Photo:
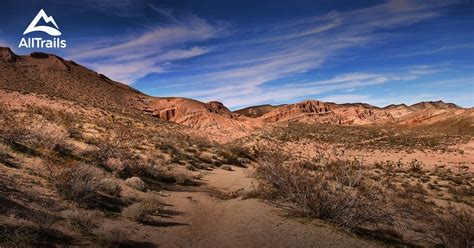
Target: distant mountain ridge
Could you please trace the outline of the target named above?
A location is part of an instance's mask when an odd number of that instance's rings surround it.
[[[56,55],[36,52],[26,56],[18,56],[9,49],[0,47],[0,89],[28,94],[33,93],[55,98],[59,98],[97,107],[146,114],[160,119],[174,122],[210,132],[217,132],[221,134],[239,136],[247,134],[257,128],[261,128],[268,124],[297,121],[312,123],[324,123],[348,125],[382,124],[386,123],[403,124],[418,124],[431,123],[452,118],[474,118],[473,109],[464,109],[452,103],[446,103],[439,101],[420,102],[409,106],[405,104],[393,104],[382,108],[363,103],[355,103],[339,104],[314,100],[309,100],[297,103],[274,106],[269,104],[249,107],[232,112],[220,102],[214,101],[206,103],[191,99],[176,97],[154,97],[146,95],[135,89],[122,83],[116,82],[103,75],[86,68],[72,61],[68,61]]]

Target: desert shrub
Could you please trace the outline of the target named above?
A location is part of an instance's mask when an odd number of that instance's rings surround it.
[[[141,202],[140,202],[145,209],[147,210],[148,214],[152,214],[158,211],[163,204],[160,198],[156,195],[152,193],[147,193],[142,197],[141,198]]]
[[[73,209],[71,210],[65,210],[61,212],[61,215],[70,225],[78,227],[81,231],[86,233],[91,231],[91,230],[97,226],[96,214],[92,213],[92,212],[79,209]]]
[[[232,146],[228,146],[228,149],[236,156],[240,158],[243,158],[251,160],[253,157],[251,150],[249,148],[239,145],[230,145]]]
[[[57,165],[49,161],[46,165],[48,170],[51,182],[61,196],[68,200],[72,200],[79,204],[87,204],[93,202],[99,189],[99,187],[97,175],[98,173],[96,169],[85,164],[79,163],[74,163],[63,166]]]
[[[359,168],[353,168],[353,161],[337,161],[320,166],[318,170],[311,171],[297,166],[285,165],[278,155],[270,155],[263,158],[256,170],[256,177],[261,181],[259,192],[268,199],[285,203],[308,215],[316,218],[328,220],[340,226],[350,229],[366,224],[386,222],[390,220],[386,205],[381,188],[373,182],[363,176]]]
[[[134,167],[134,175],[139,175],[141,178],[145,178],[159,181],[165,183],[175,183],[185,185],[194,185],[194,181],[192,181],[190,176],[186,173],[180,172],[175,170],[173,166],[166,165],[157,160],[155,160],[145,164],[137,163]],[[194,170],[197,167],[193,165],[190,165],[186,168]]]
[[[116,172],[122,172],[125,168],[125,164],[122,160],[118,158],[114,158],[112,157],[107,159],[105,164],[107,167],[109,169]]]
[[[53,123],[40,123],[42,122],[32,125],[30,132],[32,135],[30,142],[34,145],[43,147],[50,150],[54,148],[58,144],[63,143],[67,136],[67,133],[64,128]]]
[[[67,132],[68,132],[70,138],[77,139],[82,139],[83,137],[82,133],[79,127],[80,126],[75,125],[73,126],[71,126],[67,128]]]
[[[139,203],[134,203],[127,207],[122,210],[122,216],[133,221],[138,221],[142,220],[149,215],[142,203],[138,202]]]
[[[445,247],[452,248],[464,247],[466,248],[474,246],[474,213],[468,209],[462,208],[456,208],[451,206],[444,210],[435,214],[433,225],[433,230],[432,235],[433,239],[441,244]]]
[[[137,190],[144,191],[146,190],[146,184],[138,177],[132,177],[127,179],[126,178],[125,182],[127,185]]]
[[[407,199],[413,199],[415,198],[424,199],[428,192],[426,191],[421,183],[412,184],[408,182],[404,182],[401,186],[404,188],[398,192],[398,196]]]
[[[122,190],[121,186],[117,183],[117,181],[111,178],[104,178],[104,179],[100,181],[100,190],[103,192],[112,196],[116,196],[116,197],[120,196],[120,194]]]
[[[98,149],[96,154],[93,155],[95,155],[94,159],[99,163],[103,165],[106,164],[109,158],[117,158],[121,157],[122,153],[121,149],[120,149],[119,145],[110,143],[111,142],[103,141],[98,144]]]
[[[127,207],[122,210],[122,216],[130,220],[138,222],[140,221],[144,221],[148,216],[158,211],[158,206],[154,205],[153,203],[147,202],[136,202],[138,203],[134,203]]]
[[[408,163],[408,167],[409,171],[413,172],[417,172],[418,173],[422,172],[423,168],[424,168],[424,164],[420,161],[416,159],[414,159]]]
[[[246,161],[246,159],[241,158],[237,156],[231,152],[225,151],[221,151],[220,154],[223,158],[221,162],[227,164],[229,164],[239,166],[243,166]]]

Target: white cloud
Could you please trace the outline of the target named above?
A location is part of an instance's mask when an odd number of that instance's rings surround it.
[[[440,46],[440,47],[427,50],[418,51],[409,53],[401,53],[393,55],[392,57],[408,57],[424,55],[436,54],[438,53],[447,52],[455,50],[470,49],[474,48],[474,43],[461,43],[463,44],[446,45]]]
[[[357,89],[365,87],[411,80],[405,77],[409,72],[405,71],[381,74],[377,73],[353,73],[336,76],[327,80],[322,80],[299,84],[289,84],[263,89],[256,87],[248,89],[242,92],[237,92],[234,94],[228,94],[223,96],[218,95],[217,99],[223,102],[227,105],[232,108],[254,105],[276,100],[281,101],[287,101],[314,95],[328,94],[332,92],[342,91],[350,89]],[[347,99],[347,103],[353,100],[362,101],[368,99],[368,97],[362,98],[362,95],[356,94],[343,94],[347,96],[352,96],[352,99]],[[340,97],[336,97],[326,96],[325,99],[334,101],[343,99]],[[212,99],[204,98],[205,101]]]
[[[210,48],[194,46],[190,48],[179,48],[186,47],[188,43],[202,41],[217,37],[223,29],[213,25],[198,17],[193,15],[186,15],[177,23],[170,24],[156,27],[149,31],[145,32],[138,36],[129,36],[131,37],[117,41],[101,40],[88,46],[79,48],[75,50],[70,50],[70,54],[69,58],[85,63],[101,73],[105,74],[111,78],[126,83],[131,83],[140,78],[151,73],[157,73],[163,71],[163,63],[189,58],[201,55],[210,51]]]
[[[348,59],[352,49],[393,37],[388,35],[386,31],[431,19],[442,14],[442,7],[454,3],[445,1],[433,3],[406,1],[389,1],[372,7],[344,12],[331,12],[324,15],[297,19],[263,27],[236,29],[226,40],[221,40],[211,48],[203,46],[201,42],[221,37],[229,32],[221,25],[212,24],[205,20],[193,15],[175,16],[172,10],[152,5],[150,7],[168,20],[169,24],[157,26],[146,32],[121,39],[117,42],[100,41],[72,54],[74,59],[85,61],[94,68],[114,79],[130,83],[151,73],[173,72],[173,67],[167,65],[179,64],[179,60],[205,55],[202,59],[196,58],[196,62],[188,67],[179,66],[181,74],[160,85],[155,88],[158,92],[165,87],[168,92],[205,101],[218,99],[231,107],[250,105],[277,100],[287,100],[340,90],[353,91],[361,87],[384,84],[391,82],[412,80],[424,75],[435,73],[437,69],[428,67],[411,68],[402,72],[382,73],[354,73],[341,75],[327,80],[305,81],[298,79],[298,83],[290,83],[283,80],[292,79],[309,71],[317,70],[331,59]],[[350,94],[343,94],[361,100],[366,95]],[[275,80],[285,81],[275,85]]]
[[[273,81],[285,79],[290,77],[294,78],[301,74],[312,70],[316,70],[325,64],[329,58],[333,59],[350,53],[349,49],[366,45],[387,38],[387,33],[380,32],[409,25],[436,17],[442,14],[441,7],[452,3],[441,2],[434,4],[426,4],[422,2],[402,1],[390,1],[383,4],[368,8],[343,12],[332,12],[325,15],[287,21],[268,27],[252,29],[251,33],[259,34],[243,41],[235,41],[220,45],[214,49],[219,53],[204,61],[199,66],[202,70],[193,70],[193,76],[181,77],[167,83],[163,86],[179,95],[194,98],[205,101],[217,99],[232,107],[260,103],[266,101],[278,99],[288,99],[340,89],[351,90],[369,85],[380,84],[400,80],[412,80],[422,75],[435,73],[436,69],[425,67],[414,68],[402,74],[348,74],[328,80],[309,82],[288,83],[272,87]],[[248,34],[243,32],[242,36]]]

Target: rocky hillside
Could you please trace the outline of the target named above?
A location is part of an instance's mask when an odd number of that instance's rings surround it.
[[[285,105],[277,107],[264,107],[266,113],[262,114],[262,106],[250,107],[233,112],[248,116],[255,116],[254,119],[269,123],[287,122],[294,121],[310,123],[349,124],[357,125],[372,124],[384,124],[388,123],[401,124],[428,124],[457,117],[473,118],[473,109],[464,109],[452,103],[445,103],[441,101],[431,102],[422,102],[409,106],[404,104],[396,105],[392,105],[382,108],[363,103],[343,104],[339,104],[328,102],[324,102],[313,100],[309,100],[298,103]]]
[[[49,97],[72,101],[82,105],[149,115],[159,119],[174,122],[215,134],[230,138],[240,137],[250,133],[259,128],[271,123],[294,122],[344,124],[352,124],[356,125],[389,123],[406,124],[416,124],[431,123],[461,116],[473,119],[473,110],[461,108],[455,104],[440,102],[423,102],[408,106],[403,104],[399,105],[392,105],[382,108],[363,103],[347,104],[340,104],[311,100],[298,103],[277,106],[265,105],[250,107],[232,112],[220,102],[213,101],[205,103],[190,99],[175,97],[151,97],[121,83],[113,81],[105,76],[79,65],[72,61],[68,61],[55,55],[36,52],[25,56],[17,56],[9,48],[0,48],[0,89],[23,93],[45,95]]]
[[[146,98],[142,93],[128,86],[111,80],[104,75],[95,72],[77,64],[72,61],[67,61],[55,55],[35,52],[27,56],[19,56],[15,54],[8,48],[0,48],[0,89],[29,93],[43,94],[49,96],[104,108],[125,109],[138,105],[141,99]]]
[[[234,113],[239,114],[245,116],[254,118],[259,117],[265,114],[270,112],[275,109],[285,105],[281,105],[275,106],[268,104],[264,104],[266,105],[261,105],[248,107],[234,111]]]

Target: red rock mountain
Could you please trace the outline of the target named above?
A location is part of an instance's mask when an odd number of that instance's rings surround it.
[[[277,106],[265,105],[250,107],[232,112],[220,102],[213,101],[206,103],[186,98],[172,97],[152,97],[144,94],[124,84],[117,82],[73,62],[65,60],[55,55],[42,53],[33,53],[27,56],[18,56],[8,48],[0,48],[0,90],[40,95],[73,101],[81,104],[122,111],[131,111],[153,116],[157,118],[182,124],[213,133],[235,136],[242,136],[257,128],[273,123],[297,121],[313,123],[352,124],[358,125],[365,124],[396,123],[401,124],[416,124],[431,123],[452,118],[474,118],[473,109],[464,109],[452,103],[436,102],[423,102],[408,106],[403,104],[397,105],[391,105],[381,108],[362,103],[348,104],[339,104],[310,100],[297,103]]]

